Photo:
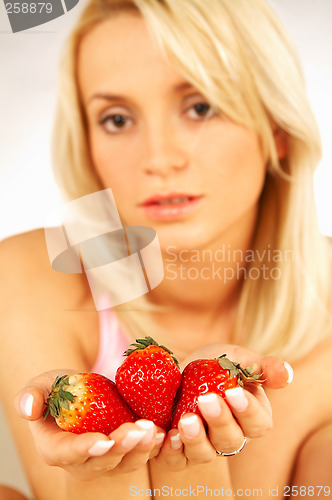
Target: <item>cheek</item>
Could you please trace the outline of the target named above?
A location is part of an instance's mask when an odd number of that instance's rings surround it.
[[[243,195],[246,198],[250,197],[257,198],[261,191],[264,183],[266,167],[259,140],[255,134],[239,126],[235,125],[233,127],[229,127],[227,132],[219,139],[219,143],[214,138],[215,144],[219,144],[217,148],[211,150],[206,160],[207,167],[213,165],[213,168],[208,169],[211,177],[214,177],[216,189],[221,190],[225,196],[235,199],[240,200]]]
[[[90,140],[90,147],[92,160],[94,168],[104,187],[108,187],[112,189],[115,195],[117,191],[121,190],[123,186],[128,186],[128,180],[130,177],[129,169],[132,164],[132,160],[128,151],[120,144],[114,144],[109,138],[96,133],[91,135]]]
[[[234,178],[239,196],[243,193],[244,199],[252,197],[254,202],[260,195],[265,179],[266,167],[259,141],[255,136],[246,136],[240,144],[237,151],[237,167],[234,171]]]

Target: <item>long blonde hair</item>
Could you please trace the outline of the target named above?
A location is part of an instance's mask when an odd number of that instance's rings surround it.
[[[69,200],[103,189],[92,165],[87,144],[85,120],[77,85],[76,72],[77,52],[82,37],[96,25],[115,13],[126,10],[140,13],[165,52],[188,80],[206,96],[213,105],[235,122],[255,131],[259,135],[268,167],[264,189],[260,200],[259,213],[253,245],[260,258],[247,265],[247,273],[253,265],[261,270],[271,265],[272,254],[276,279],[265,279],[262,272],[259,279],[248,278],[243,281],[233,342],[240,342],[264,354],[275,354],[291,359],[305,354],[331,330],[331,258],[328,244],[319,232],[313,193],[313,174],[321,155],[319,132],[306,96],[304,81],[297,55],[274,13],[263,0],[90,0],[69,40],[62,61],[59,99],[54,137],[54,173]],[[279,161],[271,124],[288,136],[288,158]],[[134,313],[126,315],[124,319],[132,330],[138,331]]]

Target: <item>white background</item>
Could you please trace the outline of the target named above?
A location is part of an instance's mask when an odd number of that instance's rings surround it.
[[[81,0],[75,8],[65,15],[40,27],[16,34],[12,34],[5,10],[4,3],[0,1],[0,47],[1,67],[0,92],[0,239],[10,235],[43,226],[48,214],[53,211],[59,201],[50,166],[49,148],[56,89],[57,63],[61,46],[66,35],[85,2]],[[332,74],[331,65],[332,43],[332,33],[330,29],[332,18],[332,0],[269,0],[284,21],[296,44],[304,66],[310,100],[319,124],[323,140],[324,156],[315,176],[315,190],[321,229],[326,234],[332,235],[332,141],[330,141],[332,108]]]

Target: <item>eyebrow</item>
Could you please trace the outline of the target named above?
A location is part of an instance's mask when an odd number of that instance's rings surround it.
[[[175,86],[174,89],[176,91],[183,91],[191,89],[196,89],[190,82],[184,81]]]
[[[102,93],[98,93],[94,94],[89,98],[88,103],[89,104],[92,100],[97,99],[115,102],[120,102],[124,100],[125,96],[118,95],[114,94]],[[196,88],[192,85],[192,84],[186,81],[178,84],[179,85],[174,86],[174,91],[177,92],[181,92],[187,90]]]
[[[94,94],[89,98],[87,103],[89,104],[92,100],[97,99],[119,102],[124,100],[124,96],[110,94],[98,93],[96,94]]]

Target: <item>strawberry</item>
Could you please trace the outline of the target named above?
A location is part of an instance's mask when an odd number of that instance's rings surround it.
[[[47,407],[44,412],[44,420],[50,413],[55,419],[57,424],[61,429],[78,434],[86,432],[100,432],[107,435],[114,430],[124,422],[134,422],[137,417],[120,395],[114,382],[102,375],[94,373],[80,373],[71,376],[65,375],[60,375],[55,380],[46,403]]]
[[[237,363],[230,361],[224,354],[218,358],[212,359],[198,359],[191,362],[186,366],[182,373],[182,379],[180,388],[178,392],[172,424],[172,428],[176,428],[181,417],[187,413],[195,413],[202,417],[198,407],[198,396],[204,394],[213,392],[219,395],[225,399],[225,390],[243,385],[243,380],[259,382],[261,375],[251,375],[258,366],[252,365],[251,367],[244,369]]]
[[[150,337],[146,337],[143,339],[136,339],[136,343],[132,344],[132,348],[128,349],[125,353],[127,357],[118,369],[116,374],[115,381],[120,394],[139,417],[151,420],[157,425],[169,431],[172,415],[173,403],[176,392],[180,385],[181,379],[181,375],[178,362],[172,355],[173,353],[166,347],[158,344],[155,340]]]

